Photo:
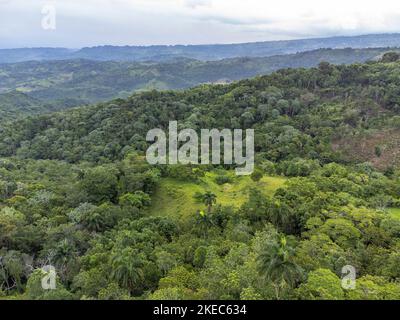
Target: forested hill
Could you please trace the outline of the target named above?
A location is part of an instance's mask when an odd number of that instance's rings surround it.
[[[27,115],[32,115],[55,111],[58,109],[53,106],[47,105],[37,99],[18,91],[11,91],[9,92],[0,94],[0,122],[14,120],[23,117]]]
[[[134,91],[157,89],[182,89],[192,87],[204,83],[224,83],[270,73],[282,68],[315,67],[321,60],[336,64],[348,64],[376,59],[389,50],[388,48],[377,48],[375,49],[323,49],[295,54],[258,58],[239,58],[208,62],[186,59],[178,59],[165,63],[150,62],[146,63],[128,62],[77,60],[30,62],[0,65],[0,93],[16,90],[20,91],[45,104],[50,104],[57,108],[68,107],[108,100],[119,97],[126,98]]]
[[[126,61],[164,61],[183,57],[201,60],[215,60],[247,56],[250,57],[262,57],[276,55],[289,54],[323,48],[345,48],[349,47],[356,48],[395,47],[400,46],[400,34],[380,34],[376,35],[350,36],[346,37],[342,36],[338,37],[307,39],[280,41],[271,41],[251,43],[212,45],[195,45],[155,46],[102,46],[86,48],[75,50],[60,48],[38,48],[4,49],[0,50],[0,63],[9,63],[35,60],[39,61],[44,60],[85,59],[105,61],[109,60]]]
[[[399,151],[395,140],[399,133],[400,123],[400,62],[369,62],[371,63],[336,66],[322,62],[317,68],[305,69],[287,69],[265,76],[228,85],[205,85],[181,92],[173,91],[158,92],[152,91],[134,95],[129,98],[42,116],[31,117],[0,128],[0,155],[39,159],[58,159],[73,162],[84,160],[95,162],[122,159],[127,152],[134,150],[144,151],[146,147],[145,136],[147,130],[159,127],[166,128],[169,120],[178,120],[181,127],[199,128],[256,128],[256,148],[258,157],[276,162],[297,158],[316,159],[324,163],[332,161],[371,161],[378,167],[386,168],[398,162]],[[367,136],[376,137],[367,140],[375,143],[363,144],[358,143]],[[346,146],[352,145],[359,151],[351,150],[346,155]],[[394,54],[394,60],[399,58]],[[354,159],[355,153],[359,159]]]

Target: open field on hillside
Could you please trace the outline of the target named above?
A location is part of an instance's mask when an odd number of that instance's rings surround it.
[[[389,213],[392,217],[400,220],[400,208],[389,208],[388,211]]]
[[[184,219],[189,215],[197,210],[204,208],[204,205],[193,198],[196,192],[202,192],[210,191],[217,195],[217,203],[226,206],[240,207],[244,203],[248,196],[248,191],[253,187],[261,188],[266,195],[273,195],[275,191],[285,183],[286,179],[282,177],[264,177],[258,182],[253,182],[249,176],[236,176],[230,172],[228,173],[232,178],[232,183],[227,183],[222,185],[218,185],[215,180],[218,175],[215,171],[207,174],[198,183],[192,182],[185,182],[170,178],[164,179],[161,181],[152,198],[152,205],[149,210],[150,215],[160,215]]]

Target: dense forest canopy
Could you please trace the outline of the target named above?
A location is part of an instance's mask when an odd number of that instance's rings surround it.
[[[395,140],[400,130],[400,63],[398,53],[384,55],[382,61],[336,66],[323,61],[315,68],[283,69],[271,74],[227,85],[203,85],[183,91],[149,91],[104,103],[48,114],[32,116],[1,125],[0,133],[0,295],[7,299],[324,299],[400,299],[400,179],[399,162]],[[229,166],[151,166],[144,159],[146,147],[145,134],[151,128],[167,129],[170,120],[177,120],[181,128],[243,128],[253,128],[256,133],[256,169],[251,176],[237,177]],[[40,284],[43,273],[40,267],[51,264],[57,271],[57,290],[43,290]],[[340,280],[344,266],[353,266],[357,272],[357,287],[344,289]],[[365,137],[377,144],[364,144],[355,158],[352,151],[344,147],[353,143],[356,147]]]
[[[396,62],[373,62],[348,66],[336,66],[322,62],[318,68],[304,69],[284,69],[270,75],[242,81],[229,85],[205,85],[184,91],[150,91],[134,95],[127,99],[119,99],[106,103],[23,119],[3,126],[0,131],[0,155],[39,159],[55,159],[73,162],[85,161],[98,162],[121,160],[127,152],[134,150],[143,152],[146,148],[145,133],[152,128],[168,128],[169,120],[177,120],[182,128],[191,128],[197,130],[201,128],[254,128],[256,133],[256,151],[260,157],[276,162],[292,159],[296,157],[314,159],[324,162],[344,161],[348,158],[339,155],[342,150],[336,146],[344,139],[353,141],[369,134],[397,132],[399,106],[398,93],[400,63]],[[395,164],[398,158],[394,157],[389,164]],[[379,146],[390,151],[390,145]]]

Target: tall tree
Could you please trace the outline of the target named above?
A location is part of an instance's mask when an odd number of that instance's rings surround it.
[[[213,204],[216,204],[217,198],[217,196],[213,193],[209,191],[208,191],[202,196],[204,204],[208,207],[207,208],[208,213],[211,213]]]
[[[268,280],[273,282],[276,298],[280,300],[282,289],[287,286],[293,287],[297,280],[298,280],[301,273],[300,269],[293,260],[294,253],[294,249],[288,244],[285,236],[280,236],[267,244],[263,247],[261,252],[257,259],[260,273]]]
[[[128,247],[114,254],[111,261],[112,269],[111,277],[116,281],[122,286],[130,290],[131,292],[138,288],[144,277],[143,268],[143,262],[141,258],[138,254],[134,249]]]

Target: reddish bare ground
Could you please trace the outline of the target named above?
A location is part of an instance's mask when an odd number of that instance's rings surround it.
[[[378,169],[384,169],[392,165],[400,164],[400,130],[398,129],[388,130],[351,137],[344,138],[333,142],[332,145],[333,149],[342,153],[347,160],[354,161],[370,162]],[[381,150],[381,154],[379,157],[375,151],[378,146]]]

